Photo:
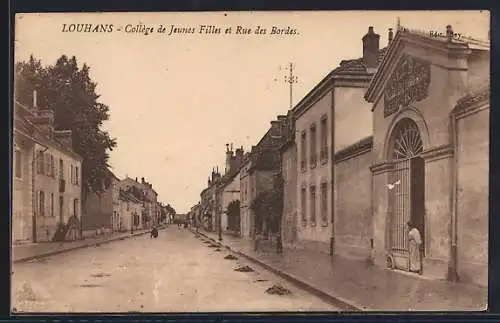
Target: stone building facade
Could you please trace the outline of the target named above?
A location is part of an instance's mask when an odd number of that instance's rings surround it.
[[[315,249],[332,254],[337,254],[348,257],[367,257],[370,253],[370,239],[366,237],[370,231],[370,197],[365,192],[371,181],[367,169],[370,164],[370,157],[365,155],[370,151],[370,138],[372,131],[372,117],[369,104],[364,99],[364,93],[385,52],[379,48],[379,35],[370,27],[367,34],[362,38],[364,57],[342,61],[339,67],[333,70],[294,107],[297,156],[298,160],[296,193],[297,199],[298,235],[299,247]]]
[[[19,241],[28,241],[37,242],[53,240],[58,233],[58,239],[72,240],[77,239],[81,236],[81,227],[82,163],[83,159],[73,151],[72,144],[71,131],[60,131],[54,129],[54,114],[52,110],[44,110],[36,107],[36,93],[33,107],[27,107],[17,102],[14,105],[13,164],[12,229],[14,242]]]
[[[281,234],[283,245],[286,247],[294,247],[297,242],[298,221],[297,212],[297,147],[295,143],[295,136],[294,115],[290,110],[287,116],[287,126],[284,132],[284,144],[280,147],[281,161],[281,173],[283,181],[283,210],[281,226]]]
[[[111,171],[108,171],[110,179],[110,184],[108,188],[104,188],[101,193],[93,193],[87,194],[84,203],[84,209],[85,211],[82,217],[82,223],[83,231],[89,231],[90,234],[97,230],[102,230],[106,231],[119,230],[120,226],[119,225],[119,185],[120,179],[115,176]]]

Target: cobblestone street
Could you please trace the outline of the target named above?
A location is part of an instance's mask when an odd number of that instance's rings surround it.
[[[160,231],[159,239],[152,239],[147,235],[74,251],[50,257],[13,265],[12,292],[13,308],[18,312],[127,312],[242,311],[315,311],[336,310],[331,305],[308,293],[284,281],[277,276],[241,259],[232,260],[224,259],[230,252],[224,249],[220,251],[199,239],[187,230],[173,227]],[[273,295],[265,292],[275,284],[279,284],[292,293],[287,295]],[[254,272],[240,272],[233,270],[243,266],[250,266]]]

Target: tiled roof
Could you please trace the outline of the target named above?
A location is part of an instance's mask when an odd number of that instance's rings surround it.
[[[471,90],[464,96],[458,100],[456,105],[454,109],[454,112],[461,110],[474,105],[474,104],[482,102],[488,102],[490,95],[490,88],[489,84],[484,84],[480,87],[477,87]]]
[[[363,58],[356,58],[358,59],[343,60],[340,62],[340,66],[332,71],[333,74],[371,74],[371,72],[368,72],[364,63]],[[386,47],[379,50],[378,60],[378,64],[381,63],[387,51],[387,47]]]

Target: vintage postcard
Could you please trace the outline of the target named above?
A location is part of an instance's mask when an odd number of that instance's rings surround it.
[[[487,310],[490,74],[489,11],[337,11],[229,12],[110,13],[43,13],[17,14],[15,20],[12,164],[12,313],[61,312],[128,313],[135,312],[406,311]]]

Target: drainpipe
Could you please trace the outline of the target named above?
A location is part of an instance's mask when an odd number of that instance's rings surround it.
[[[330,129],[331,133],[331,156],[330,160],[331,166],[331,195],[330,193],[331,199],[331,226],[330,249],[330,256],[334,257],[335,253],[335,87],[333,86],[331,91],[332,95],[331,102],[331,125]]]
[[[33,238],[32,239],[35,244],[37,241],[37,214],[36,210],[37,204],[37,199],[35,186],[36,156],[36,150],[35,148],[36,144],[34,144],[32,150],[33,156],[31,164],[31,177],[32,183],[31,181],[32,205],[32,234]]]
[[[458,145],[457,121],[455,113],[451,111],[450,116],[450,135],[452,147],[451,171],[451,185],[452,193],[450,197],[451,199],[451,214],[450,235],[451,239],[450,250],[450,261],[448,269],[448,280],[453,281],[459,281],[457,266],[458,268],[457,239],[457,209],[458,183],[457,165]]]

